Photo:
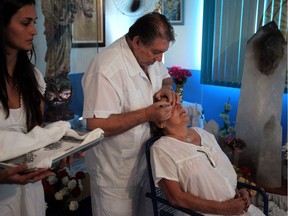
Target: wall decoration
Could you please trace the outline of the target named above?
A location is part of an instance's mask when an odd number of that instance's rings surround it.
[[[184,23],[184,0],[162,0],[162,14],[166,16],[173,25],[183,25]]]
[[[45,30],[44,32],[46,39],[47,48],[45,56],[46,66],[45,77],[46,87],[44,98],[47,108],[44,113],[44,118],[46,122],[52,122],[60,120],[69,120],[74,118],[74,113],[69,107],[72,97],[72,87],[68,75],[70,71],[70,60],[72,35],[71,31],[75,15],[77,13],[78,3],[74,0],[57,1],[53,0],[41,0],[41,7],[44,18],[44,26]]]
[[[105,0],[83,0],[79,2],[78,9],[75,15],[75,19],[73,23],[72,30],[73,35],[72,42],[72,47],[105,47],[105,21],[104,10]]]

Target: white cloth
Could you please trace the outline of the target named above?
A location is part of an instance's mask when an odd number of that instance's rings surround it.
[[[202,114],[203,110],[202,106],[201,104],[193,103],[185,101],[184,102],[183,100],[182,105],[184,108],[189,117],[189,122],[187,126],[190,127],[197,127],[204,128],[204,114]]]
[[[0,162],[3,161],[15,158],[36,149],[40,148],[57,141],[63,136],[70,126],[69,122],[60,121],[58,122],[54,122],[50,124],[45,127],[35,126],[29,133],[25,133],[17,131],[9,130],[0,130],[0,138],[1,142],[0,147]]]
[[[234,197],[237,184],[237,176],[232,165],[227,157],[217,143],[213,135],[200,128],[192,127],[201,137],[201,146],[197,146],[192,144],[186,143],[170,137],[162,137],[152,146],[151,153],[151,160],[154,180],[156,185],[163,178],[179,182],[183,191],[188,192],[196,196],[209,200],[225,201]],[[253,208],[262,215],[264,215],[257,208]]]
[[[162,86],[162,79],[169,77],[167,69],[162,62],[156,62],[152,65],[148,67],[149,80],[137,62],[126,41],[125,37],[122,37],[106,48],[94,58],[88,70],[84,75],[82,81],[84,97],[84,103],[83,118],[92,118],[94,115],[99,118],[106,118],[113,114],[117,114],[124,113],[145,107],[153,103],[153,96]],[[123,192],[130,194],[133,198],[133,188],[129,192],[129,187],[140,185],[146,168],[145,156],[143,143],[150,137],[150,130],[149,123],[147,122],[116,136],[108,137],[93,149],[87,151],[86,156],[87,168],[91,179],[90,183],[105,187],[114,187],[122,188]],[[101,208],[110,208],[111,211],[113,207],[110,202],[108,206],[101,206]],[[95,199],[104,199],[104,195],[102,194]],[[113,210],[117,213],[117,207]],[[125,214],[130,216],[130,213]]]
[[[204,122],[204,129],[208,132],[209,132],[214,135],[214,137],[217,139],[215,140],[219,140],[219,135],[220,127],[218,123],[213,119],[211,119],[207,122]]]
[[[0,184],[0,216],[17,216],[21,215],[26,216],[45,216],[45,206],[44,193],[41,180],[33,184],[20,185],[12,184]],[[0,102],[0,130],[14,130],[19,131],[26,132],[26,121],[25,110],[22,105],[19,109],[10,109],[10,116],[6,119],[6,115],[2,107],[2,105]],[[44,94],[46,84],[41,73],[35,68],[35,73],[39,87],[40,92]],[[20,104],[23,104],[22,100]],[[13,143],[10,144],[13,145]]]
[[[67,149],[64,144],[70,149],[82,146],[100,137],[104,133],[102,129],[98,128],[86,134],[80,135],[72,129],[70,123],[65,121],[58,121],[47,125],[45,127],[35,126],[29,133],[25,133],[16,131],[9,131],[1,130],[0,133],[0,162],[18,157],[22,155],[31,151],[35,150],[34,154],[38,156],[33,160],[34,161],[27,164],[29,168],[50,168],[54,159],[59,157],[67,153]],[[42,148],[59,140],[64,136],[75,138],[79,140],[83,140],[82,142],[76,145],[70,144],[64,142],[63,147],[58,149],[47,151]]]
[[[288,203],[287,196],[283,195],[268,193],[269,205],[269,216],[287,216],[288,214]]]

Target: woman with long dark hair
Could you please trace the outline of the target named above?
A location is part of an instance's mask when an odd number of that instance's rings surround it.
[[[45,83],[42,75],[34,66],[30,61],[34,53],[33,44],[33,38],[37,33],[35,27],[36,16],[35,5],[35,0],[1,0],[0,3],[0,95],[0,130],[14,130],[26,133],[37,125],[42,125],[43,121],[43,113],[44,105],[42,96],[45,90]],[[0,215],[8,216],[13,215],[38,216],[45,215],[45,206],[43,186],[40,180],[52,174],[44,168],[30,173],[22,174],[27,168],[26,164],[14,168],[0,169]],[[13,143],[11,143],[11,151],[13,151]],[[0,136],[0,146],[2,141]]]

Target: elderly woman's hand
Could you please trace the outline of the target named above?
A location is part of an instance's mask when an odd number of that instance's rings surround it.
[[[37,181],[41,180],[48,177],[49,176],[53,175],[53,173],[47,169],[45,168],[38,169],[35,171],[25,173],[26,170],[27,172],[27,165],[20,165],[16,167],[7,168],[0,171],[0,184],[21,184],[23,185],[29,183],[33,183]]]
[[[245,211],[247,211],[248,208],[251,203],[252,203],[251,198],[250,192],[246,189],[242,188],[240,190],[236,190],[236,193],[235,198],[239,198],[240,197],[244,199],[246,203]]]

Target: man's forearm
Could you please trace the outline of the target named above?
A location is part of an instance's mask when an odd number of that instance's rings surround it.
[[[124,132],[132,128],[149,120],[147,115],[146,114],[145,108],[144,108],[142,109],[141,109],[122,114],[112,114],[110,117],[106,118],[93,118],[87,119],[87,128],[88,130],[92,130],[96,128],[101,128],[105,133],[104,132],[105,137],[119,134]]]
[[[171,90],[173,90],[173,82],[172,78],[165,78],[162,82],[162,87],[167,87]]]

